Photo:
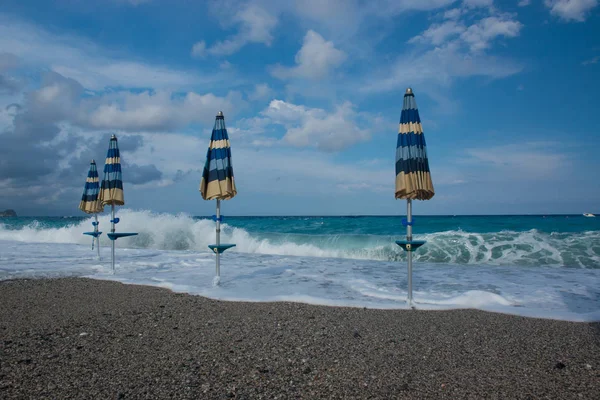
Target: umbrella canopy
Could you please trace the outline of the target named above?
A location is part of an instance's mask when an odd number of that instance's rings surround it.
[[[103,205],[124,205],[124,199],[120,156],[117,139],[115,135],[112,135],[110,141],[104,168],[104,177],[101,184],[100,195],[100,199]]]
[[[409,199],[428,200],[432,198],[435,194],[430,174],[426,148],[426,144],[417,106],[412,89],[408,88],[405,93],[398,134],[396,156],[396,171],[395,194],[395,199]]]
[[[199,189],[204,200],[227,200],[233,198],[237,193],[231,160],[231,153],[230,144],[225,124],[223,113],[219,112],[216,117],[215,125],[212,131],[211,140],[208,148],[206,160]]]
[[[99,198],[99,177],[96,164],[93,159],[91,162],[82,197],[78,208],[88,214],[98,213],[103,211],[103,205]]]

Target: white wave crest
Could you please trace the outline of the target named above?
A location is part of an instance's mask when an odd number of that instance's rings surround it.
[[[483,265],[560,266],[591,268],[600,268],[600,231],[572,233],[546,233],[533,230],[520,232],[508,231],[485,233],[474,233],[454,230],[420,235],[418,239],[425,239],[427,244],[414,253],[416,261],[434,263]],[[221,242],[237,244],[231,251],[275,255],[396,261],[405,259],[405,253],[393,242],[403,236],[364,235],[356,234],[344,235],[312,234],[314,235],[252,232],[223,223],[222,227]],[[118,212],[120,222],[117,226],[117,232],[139,232],[138,236],[120,239],[117,243],[117,247],[134,248],[148,248],[160,250],[183,250],[208,251],[207,246],[215,242],[215,223],[210,220],[198,220],[186,214],[167,214],[123,209]],[[7,240],[36,243],[71,243],[91,245],[91,237],[81,234],[92,229],[91,218],[62,228],[48,228],[36,221],[20,229],[12,229],[0,223],[0,240]],[[110,215],[103,215],[99,217],[101,231],[108,232],[110,228]],[[100,238],[103,246],[110,244],[104,233]]]

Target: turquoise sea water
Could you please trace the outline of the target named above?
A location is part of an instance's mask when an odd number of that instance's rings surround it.
[[[234,243],[238,246],[222,255],[221,286],[213,286],[214,256],[206,247],[215,241],[215,223],[208,218],[119,209],[117,232],[139,232],[138,236],[117,241],[117,268],[114,276],[110,268],[110,243],[105,234],[101,236],[101,261],[91,249],[91,238],[81,233],[92,230],[91,217],[37,217],[0,218],[0,279],[57,276],[85,276],[166,287],[175,290],[228,300],[271,301],[286,300],[322,304],[393,308],[406,308],[406,255],[394,242],[405,237],[402,216],[298,217],[226,217],[222,229],[222,243]],[[427,244],[414,253],[414,272],[415,298],[420,308],[444,308],[471,307],[527,315],[576,320],[600,319],[600,218],[588,218],[578,215],[500,216],[417,216],[415,218],[414,239],[426,240]],[[110,227],[109,218],[106,212],[100,216],[100,229],[106,233]]]
[[[581,215],[528,215],[524,216],[415,216],[414,237],[426,240],[430,243],[420,250],[417,257],[425,261],[458,264],[547,265],[570,267],[600,268],[600,218],[588,218]],[[328,256],[350,258],[384,260],[399,260],[405,255],[393,242],[406,235],[401,216],[358,216],[336,217],[306,216],[283,216],[279,217],[225,217],[224,239],[236,233],[236,242],[243,251],[261,253],[260,246],[268,254],[287,254],[301,256]],[[211,235],[211,221],[205,217],[191,217],[143,212],[132,212],[134,220],[123,218],[130,228],[141,234],[128,242],[131,247],[170,250],[205,249],[204,244]],[[19,217],[0,219],[0,238],[9,239],[18,235],[24,240],[34,241],[59,228],[70,237],[70,229],[75,228],[74,242],[81,242],[79,226],[90,217]],[[165,232],[153,232],[162,228]]]

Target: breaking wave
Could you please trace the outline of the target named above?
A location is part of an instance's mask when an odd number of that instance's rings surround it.
[[[418,235],[417,238],[426,240],[428,244],[415,252],[415,260],[430,263],[486,265],[547,266],[590,268],[600,268],[600,231],[593,231],[570,233],[546,233],[533,229],[526,231],[505,231],[482,233],[454,230]],[[253,232],[224,223],[222,227],[221,242],[234,243],[238,246],[232,251],[261,254],[396,261],[405,259],[405,254],[394,242],[403,236],[352,234],[294,234]],[[211,220],[197,219],[185,214],[176,215],[155,213],[148,211],[120,210],[119,232],[139,232],[138,236],[119,240],[116,246],[134,248],[147,248],[163,250],[184,250],[207,251],[207,245],[214,243],[215,227]],[[91,238],[81,234],[91,228],[91,220],[84,220],[62,227],[52,227],[37,220],[16,229],[0,223],[0,240],[6,240],[26,242],[91,244]],[[107,231],[110,224],[108,215],[99,216],[101,230]],[[102,234],[101,244],[107,245],[109,240]]]

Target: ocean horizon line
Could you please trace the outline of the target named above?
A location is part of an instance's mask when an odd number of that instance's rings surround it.
[[[402,213],[400,214],[307,214],[275,214],[271,215],[267,214],[254,214],[243,215],[229,214],[225,217],[244,218],[364,218],[403,217],[406,215]],[[583,213],[537,213],[515,214],[417,214],[413,213],[413,217],[507,217],[574,217],[583,216]],[[91,216],[87,215],[17,215],[17,217],[0,217],[1,218],[83,218]],[[194,218],[206,218],[210,219],[213,215],[195,215],[185,212],[176,212],[158,211],[142,209],[133,209],[123,208],[123,210],[140,211],[148,211],[159,214],[166,214],[175,215],[184,214]],[[600,214],[600,212],[594,212],[591,214]]]

